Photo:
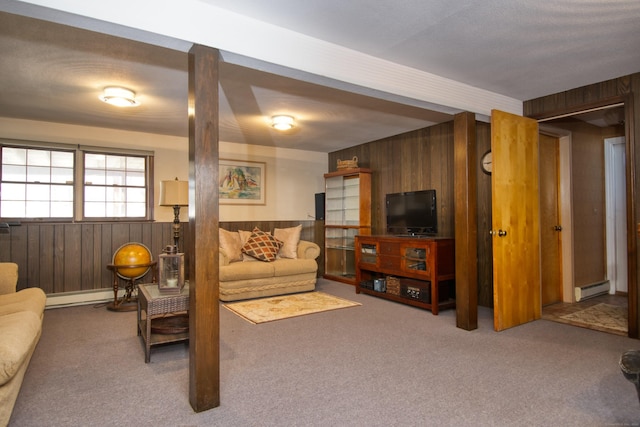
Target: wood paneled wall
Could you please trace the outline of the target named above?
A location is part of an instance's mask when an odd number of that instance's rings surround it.
[[[338,159],[345,160],[356,156],[360,167],[371,168],[373,172],[372,181],[372,234],[385,234],[385,196],[389,193],[430,189],[436,189],[438,208],[438,235],[448,237],[454,236],[453,211],[453,186],[454,182],[453,169],[453,121],[368,143],[329,154],[329,171],[336,171]]]
[[[628,216],[630,220],[628,226],[628,246],[629,286],[629,337],[637,337],[640,329],[640,320],[638,316],[639,295],[638,290],[638,282],[640,261],[637,253],[638,236],[636,232],[638,213],[640,206],[640,201],[636,194],[637,189],[640,185],[640,157],[637,146],[640,142],[640,72],[630,75],[526,101],[523,105],[524,115],[537,119],[554,117],[559,115],[577,112],[622,101],[625,105],[625,134],[627,138],[627,160],[631,166],[627,177],[628,206]]]
[[[358,157],[359,167],[372,168],[372,233],[377,234],[385,234],[385,195],[391,193],[435,188],[437,192],[439,230],[437,235],[451,237],[455,235],[454,210],[454,162],[453,121],[363,144],[329,154],[329,171],[335,171],[337,167],[337,159],[344,160]],[[492,255],[491,240],[488,233],[491,225],[491,181],[489,176],[481,172],[477,167],[478,205],[478,305],[491,307],[493,303],[492,264]],[[490,124],[478,122],[476,131],[477,135],[477,159],[490,148]]]
[[[491,177],[483,172],[478,166],[477,191],[477,205],[478,247],[477,251],[478,261],[478,305],[486,307],[493,307],[493,256],[492,239],[489,233],[492,226],[492,210]],[[491,149],[491,127],[489,123],[481,122],[476,122],[477,159],[479,163],[483,154]]]
[[[24,223],[19,226],[11,226],[9,234],[0,234],[0,261],[9,261],[17,263],[19,267],[19,289],[30,287],[40,287],[48,294],[94,290],[104,288],[112,288],[113,278],[111,271],[105,267],[112,262],[113,254],[120,246],[128,242],[140,242],[147,246],[155,258],[167,244],[173,244],[172,223]]]
[[[0,234],[0,262],[16,262],[19,267],[19,276],[18,289],[29,287],[40,287],[48,294],[88,291],[108,288],[112,289],[113,277],[111,271],[105,267],[112,262],[113,253],[123,244],[129,242],[139,242],[148,247],[156,259],[166,245],[173,244],[173,236],[172,223],[133,223],[24,223],[19,226],[12,226],[9,233]],[[302,239],[316,242],[323,249],[322,221],[256,221],[254,222],[221,222],[219,226],[231,230],[245,229],[250,230],[256,226],[263,230],[272,230],[276,227],[284,228],[302,224]],[[188,236],[188,223],[182,223],[180,248],[186,247]],[[185,253],[185,271],[188,271],[189,256]],[[318,259],[319,269],[323,269],[322,254]]]

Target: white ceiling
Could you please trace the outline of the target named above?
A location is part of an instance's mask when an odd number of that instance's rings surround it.
[[[636,0],[595,1],[579,0],[534,1],[516,0],[456,0],[393,0],[372,2],[368,0],[269,0],[205,0],[201,2],[377,57],[519,100],[526,100],[640,71],[640,2]],[[0,117],[22,118],[183,136],[187,136],[187,56],[185,52],[6,13],[0,13]],[[285,76],[236,65],[223,61],[220,72],[220,139],[224,141],[329,152],[445,121],[452,118],[450,109],[427,109],[399,100],[382,99],[376,92],[333,83],[330,87]],[[101,87],[118,84],[136,89],[143,104],[138,108],[116,109],[96,100]],[[266,119],[276,113],[294,114],[300,125],[283,135],[266,126]],[[9,4],[0,5],[0,10],[13,11]],[[222,51],[223,58],[234,56]]]

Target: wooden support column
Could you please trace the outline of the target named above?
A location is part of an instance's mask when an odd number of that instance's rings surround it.
[[[218,110],[219,54],[218,50],[194,44],[189,53],[189,94],[188,98],[189,126],[189,243],[188,249],[190,257],[189,278],[190,311],[189,318],[189,399],[192,407],[197,413],[220,405],[219,338],[219,239],[218,234],[219,214],[218,188],[216,184],[218,175]]]
[[[457,327],[467,330],[478,329],[478,271],[477,248],[477,172],[476,131],[475,114],[467,112],[454,115],[454,154],[455,232],[455,263],[456,285],[456,321]]]

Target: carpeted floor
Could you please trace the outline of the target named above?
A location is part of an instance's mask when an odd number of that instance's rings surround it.
[[[320,279],[317,290],[363,304],[359,307],[329,311],[255,326],[229,311],[220,307],[220,407],[195,414],[189,402],[189,345],[182,343],[152,348],[150,363],[144,363],[144,347],[136,333],[136,312],[117,312],[86,306],[53,309],[45,312],[43,333],[24,380],[9,427],[126,426],[172,427],[241,426],[253,427],[286,426],[510,426],[576,426],[639,425],[640,407],[634,385],[624,378],[618,364],[622,352],[640,346],[637,340],[544,320],[539,320],[497,333],[493,331],[493,315],[490,309],[479,307],[478,329],[469,332],[456,327],[456,310],[445,310],[436,316],[423,310],[355,292],[352,286]]]
[[[249,322],[256,324],[285,319],[339,309],[359,306],[361,304],[346,299],[340,298],[321,292],[316,291],[303,293],[250,300],[223,304],[223,306]]]

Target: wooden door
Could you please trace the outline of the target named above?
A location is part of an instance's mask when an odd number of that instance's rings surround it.
[[[494,295],[494,330],[499,331],[541,318],[540,228],[539,163],[538,125],[536,121],[500,111],[493,110],[491,120],[491,139],[493,164],[492,179],[492,215]]]
[[[541,253],[541,302],[542,306],[562,301],[561,234],[562,230],[558,199],[559,191],[559,140],[555,137],[539,134],[540,171]]]

